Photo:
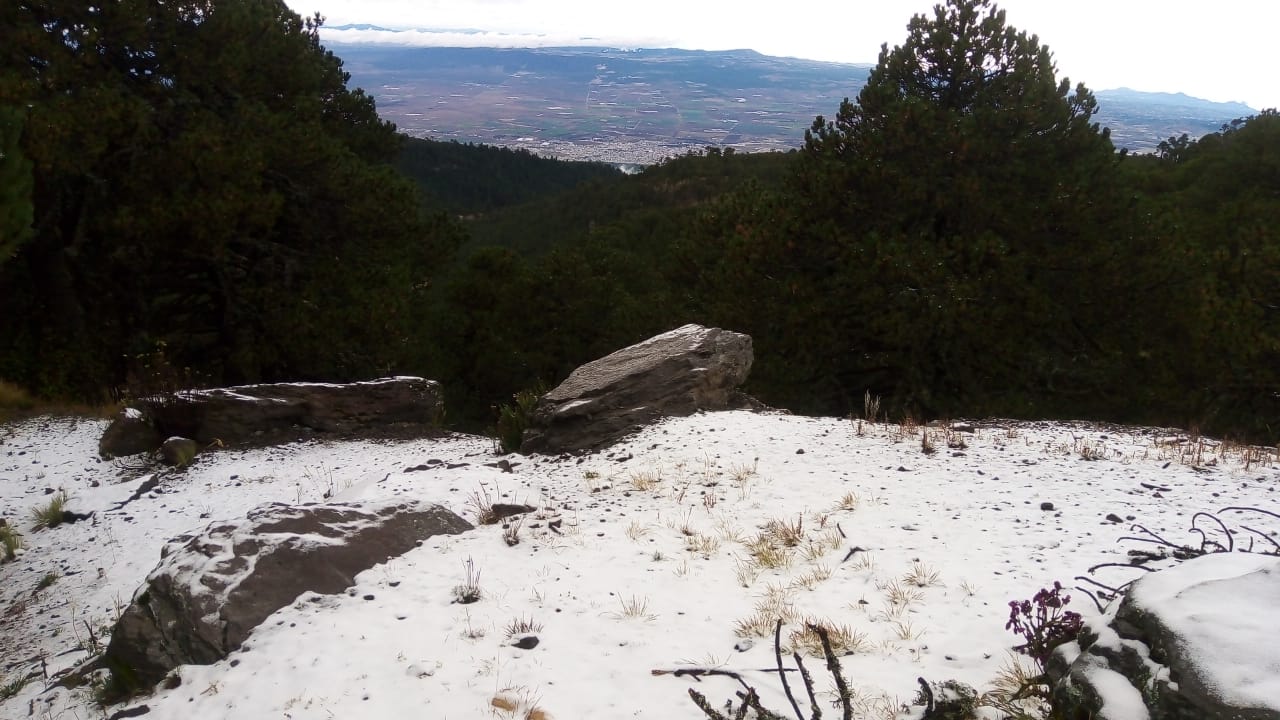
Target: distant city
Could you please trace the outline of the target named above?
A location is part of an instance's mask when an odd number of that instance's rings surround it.
[[[642,165],[711,145],[746,152],[797,148],[817,115],[833,116],[844,98],[855,98],[873,67],[764,56],[750,50],[711,52],[664,49],[626,50],[578,47],[522,49],[480,48],[437,48],[354,44],[330,46],[344,61],[352,83],[376,97],[380,114],[411,136],[523,148],[551,157]],[[1115,146],[1137,152],[1152,152],[1162,140],[1185,133],[1195,138],[1256,112],[1244,104],[1211,102],[1177,94],[1147,93],[1123,89],[1095,91],[1100,109],[1096,119],[1111,131]]]

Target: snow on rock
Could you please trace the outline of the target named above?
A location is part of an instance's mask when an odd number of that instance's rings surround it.
[[[520,451],[549,454],[604,447],[664,416],[686,416],[701,410],[719,410],[746,406],[752,402],[735,389],[747,379],[753,360],[752,340],[748,335],[690,324],[648,339],[578,367],[563,382],[538,400]]]
[[[1086,656],[1082,672],[1087,681],[1096,691],[1101,701],[1098,711],[1095,717],[1099,720],[1149,720],[1150,714],[1143,700],[1142,693],[1123,675],[1107,666],[1104,660],[1095,656]]]
[[[115,626],[105,658],[120,684],[148,688],[173,668],[186,663],[206,664],[219,660],[238,647],[264,619],[305,592],[338,593],[353,585],[355,574],[406,552],[434,535],[464,532],[473,526],[441,506],[404,500],[377,504],[331,504],[291,506],[276,502],[252,510],[244,520],[214,523],[197,535],[179,537],[164,546],[161,560]]]
[[[185,391],[139,399],[142,420],[121,416],[105,431],[99,450],[105,456],[123,456],[157,449],[160,436],[176,435],[192,439],[203,446],[248,445],[258,446],[276,444],[318,436],[351,437],[393,434],[424,436],[440,416],[442,405],[439,383],[415,377],[397,377],[342,385],[322,383],[291,383],[250,385]],[[144,422],[152,429],[155,439],[135,431],[126,433],[132,426]]]
[[[1148,616],[1168,634],[1161,646],[1183,693],[1209,703],[1270,712],[1272,717],[1280,717],[1280,625],[1274,613],[1280,597],[1280,556],[1236,552],[1209,554],[1139,579],[1130,591],[1128,602],[1134,614]]]
[[[1063,706],[1119,720],[1152,716],[1159,718],[1209,718],[1227,720],[1280,720],[1280,628],[1274,620],[1275,599],[1280,596],[1280,556],[1224,551],[1201,556],[1139,578],[1104,615],[1088,620],[1080,642],[1060,649],[1048,672],[1055,680],[1055,695]]]

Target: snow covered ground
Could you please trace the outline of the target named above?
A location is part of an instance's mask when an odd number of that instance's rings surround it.
[[[1127,549],[1153,547],[1125,540],[1132,520],[1175,542],[1200,544],[1188,531],[1193,513],[1243,505],[1276,509],[1280,467],[1275,454],[1150,429],[1058,423],[989,423],[965,432],[928,428],[933,453],[923,451],[920,428],[743,411],[665,420],[604,453],[579,457],[509,456],[513,472],[500,468],[490,439],[461,435],[418,441],[309,442],[256,450],[210,452],[184,472],[165,473],[95,456],[103,422],[50,417],[0,427],[0,513],[23,533],[24,548],[17,560],[0,566],[0,684],[32,679],[0,706],[2,718],[102,718],[86,690],[49,689],[44,678],[85,659],[153,567],[167,538],[236,516],[261,503],[412,497],[443,504],[474,522],[476,498],[536,505],[509,547],[498,524],[438,539],[362,574],[347,595],[304,597],[257,628],[244,648],[216,665],[182,667],[180,686],[137,699],[153,718],[559,718],[701,718],[686,692],[694,686],[718,706],[739,688],[729,677],[695,678],[654,671],[712,667],[741,672],[776,712],[787,707],[775,674],[770,617],[812,618],[846,629],[853,652],[842,660],[863,717],[887,718],[915,695],[917,676],[988,688],[1019,640],[1004,629],[1009,606],[1060,580],[1070,588],[1094,564],[1124,561]],[[31,511],[65,489],[68,509],[93,518],[41,531],[31,530]],[[468,561],[478,574],[481,600],[458,605],[453,588],[465,581]],[[1134,580],[1135,570],[1102,567],[1092,577],[1108,585]],[[1073,589],[1071,608],[1089,616],[1099,613],[1085,593]],[[532,629],[541,641],[530,650],[515,648],[512,639]],[[831,681],[813,662],[819,689],[834,697]],[[146,482],[156,485],[122,506]]]

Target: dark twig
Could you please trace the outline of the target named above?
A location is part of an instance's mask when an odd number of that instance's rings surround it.
[[[1172,547],[1178,547],[1177,545],[1166,540],[1157,534],[1138,524],[1132,524],[1129,531],[1138,531],[1150,536],[1152,538],[1154,538],[1156,543]],[[1141,540],[1141,538],[1119,538],[1122,540],[1126,539],[1135,540]]]
[[[1147,572],[1154,572],[1154,569],[1145,567],[1141,565],[1137,565],[1130,563],[1107,562],[1109,563],[1101,563],[1088,568],[1087,572],[1092,573],[1101,568],[1108,567],[1119,567],[1131,569],[1134,568],[1141,569]]]
[[[933,692],[928,683],[923,677],[918,677],[917,681],[921,688],[921,692],[926,702],[925,717],[929,717],[935,712],[935,704]]]
[[[674,677],[691,677],[700,683],[701,677],[708,676],[720,676],[729,677],[737,681],[746,689],[750,689],[750,687],[739,673],[732,671],[713,668],[681,668],[673,670],[651,670],[651,674],[656,676],[663,675],[671,675]]]
[[[664,669],[654,669],[650,671],[653,676],[671,675],[673,677],[692,677],[697,681],[700,677],[711,676],[721,676],[730,677],[741,682],[745,682],[738,672],[714,668],[707,668],[696,667],[692,668],[679,668],[670,670]],[[772,673],[777,672],[777,668],[759,668],[752,672]],[[796,672],[796,668],[784,668],[784,672]]]
[[[1183,547],[1169,542],[1162,539],[1154,539],[1130,536],[1124,536],[1117,538],[1116,542],[1127,541],[1133,541],[1149,543],[1179,549]]]
[[[729,720],[729,718],[711,706],[706,697],[691,687],[688,692],[694,703],[711,720]],[[743,707],[746,707],[745,702]]]
[[[1229,511],[1240,512],[1249,512],[1265,514],[1275,518],[1280,519],[1280,513],[1267,510],[1261,508],[1241,506],[1229,506],[1219,511],[1219,514],[1225,513]]]
[[[1246,526],[1241,525],[1240,527],[1244,530],[1248,531],[1269,542],[1272,546],[1276,548],[1276,552],[1270,554],[1280,554],[1280,544],[1274,538],[1262,531]]]
[[[1074,579],[1092,584],[1093,585],[1116,595],[1122,594],[1124,588],[1128,586],[1131,582],[1120,585],[1118,588],[1109,586],[1094,580],[1085,576],[1076,576]]]
[[[805,666],[799,653],[793,652],[793,656],[798,668],[805,686],[812,712],[811,720],[820,720],[822,715],[820,706],[816,698],[814,683],[810,674]]]
[[[827,669],[832,675],[836,684],[843,713],[842,720],[852,720],[852,694],[843,675],[843,670],[832,648],[827,630],[823,627],[810,624],[809,628],[818,635],[822,646],[827,663]]]
[[[847,536],[841,527],[839,523],[836,523],[836,528],[843,539],[847,539]]]
[[[1224,550],[1228,552],[1234,551],[1234,539],[1230,531],[1222,520],[1214,515],[1207,512],[1201,511],[1192,516],[1192,528],[1196,530],[1196,522],[1199,517],[1204,516],[1217,523],[1226,537],[1228,545]],[[1206,547],[1202,542],[1202,551]],[[1221,544],[1217,545],[1221,548]]]
[[[858,546],[854,546],[856,547],[851,548],[841,562],[845,562],[852,558],[856,553],[864,551],[864,549]]]
[[[1091,590],[1077,585],[1073,588],[1081,592],[1082,592],[1091,599],[1100,613],[1105,613],[1105,607]]]
[[[784,690],[786,696],[793,708],[796,715],[797,720],[805,720],[802,714],[798,704],[792,692],[785,673],[781,653],[780,636],[783,623],[781,619],[777,619],[775,626],[775,641],[774,645],[776,661],[779,674]]]
[[[1130,558],[1130,564],[1137,565],[1153,561],[1158,561],[1168,559],[1169,555],[1162,551],[1158,553],[1141,550],[1129,550],[1128,554]]]

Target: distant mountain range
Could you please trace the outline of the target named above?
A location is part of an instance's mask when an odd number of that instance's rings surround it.
[[[649,163],[696,148],[722,146],[747,151],[795,148],[817,115],[833,116],[843,98],[857,96],[872,65],[844,64],[765,56],[750,50],[709,52],[672,49],[621,50],[599,47],[498,48],[470,47],[420,47],[380,44],[340,44],[330,34],[325,43],[344,61],[353,83],[375,96],[381,114],[409,135],[525,148],[554,157],[626,163]],[[1095,91],[1099,104],[1098,122],[1110,128],[1115,145],[1138,152],[1153,150],[1162,140],[1185,133],[1193,137],[1215,131],[1233,119],[1257,113],[1245,104],[1212,102],[1183,95],[1118,89]],[[395,32],[373,26],[344,26],[332,29]]]

